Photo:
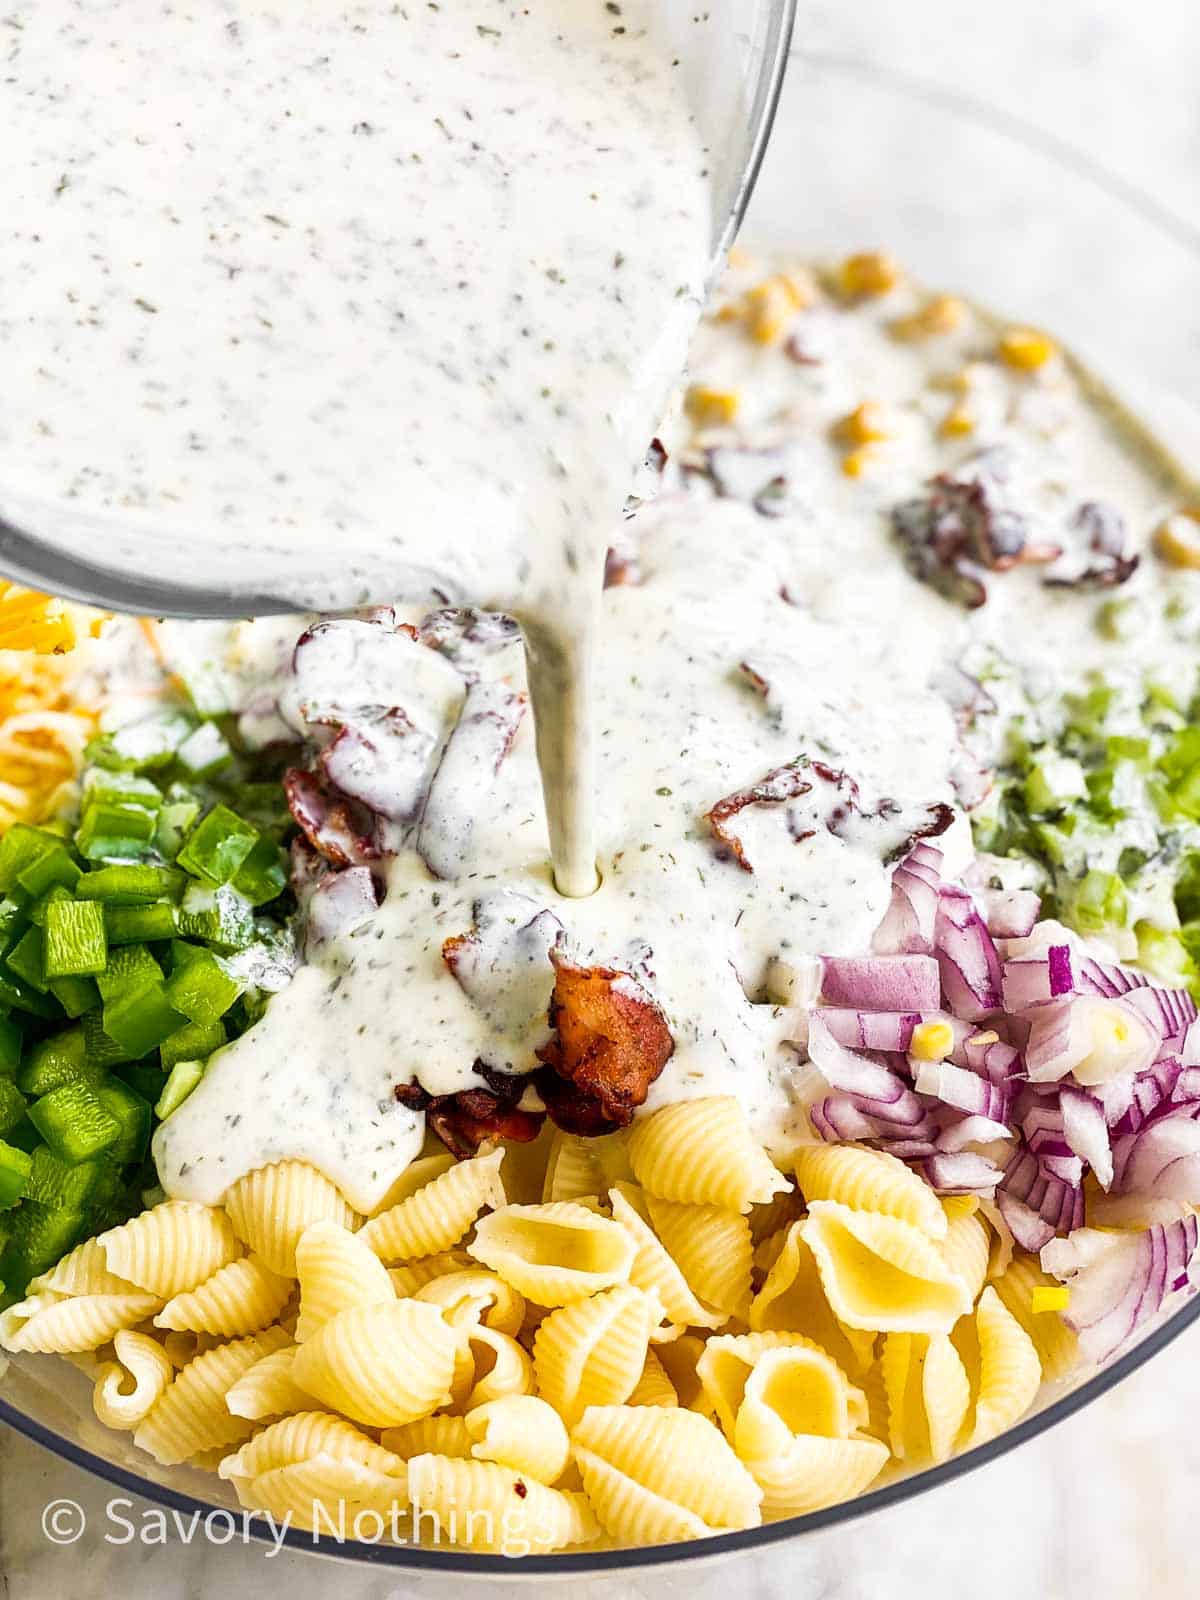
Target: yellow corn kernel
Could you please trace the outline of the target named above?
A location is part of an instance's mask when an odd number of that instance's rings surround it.
[[[910,1054],[918,1060],[934,1062],[943,1060],[949,1055],[954,1043],[954,1031],[950,1023],[943,1020],[920,1023],[914,1028],[909,1046]]]
[[[1030,1292],[1030,1310],[1035,1314],[1050,1312],[1062,1312],[1069,1308],[1071,1296],[1069,1286],[1035,1286]]]
[[[835,437],[841,442],[851,447],[886,440],[889,436],[884,424],[884,414],[879,402],[865,401],[837,423],[834,429]]]
[[[746,295],[746,316],[748,332],[755,342],[766,345],[778,342],[787,330],[796,309],[789,293],[778,279],[771,278],[756,286]]]
[[[1008,366],[1021,371],[1037,371],[1058,354],[1058,346],[1048,335],[1029,327],[1013,327],[1006,330],[999,341],[999,355]]]
[[[958,403],[946,413],[939,426],[940,433],[947,437],[958,437],[967,435],[974,431],[976,424],[975,416],[968,406]]]
[[[1200,506],[1183,508],[1160,524],[1153,536],[1154,549],[1158,556],[1169,565],[1179,568],[1200,569]]]
[[[713,314],[713,320],[719,324],[726,324],[738,321],[743,317],[743,306],[737,301],[726,301]]]
[[[700,427],[719,426],[730,423],[735,419],[739,409],[739,397],[736,392],[718,390],[702,385],[693,385],[687,391],[685,406],[687,413]]]
[[[838,280],[841,291],[847,298],[865,298],[885,295],[898,285],[903,275],[899,264],[890,254],[883,252],[866,252],[853,255],[843,260],[838,273]]]
[[[842,458],[841,466],[844,475],[851,478],[860,478],[869,466],[878,457],[878,451],[871,445],[863,445],[847,452]]]
[[[892,323],[892,332],[898,337],[904,339],[921,339],[950,333],[959,329],[966,320],[966,307],[962,299],[947,295],[933,296],[919,311],[908,316],[899,318]]]
[[[735,270],[744,270],[752,266],[754,257],[740,245],[735,244],[729,248],[727,259],[728,266]]]
[[[61,600],[0,580],[0,649],[21,651],[28,650],[40,655],[61,654],[73,649],[76,642],[74,621]]]

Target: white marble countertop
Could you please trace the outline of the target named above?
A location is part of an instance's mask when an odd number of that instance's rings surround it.
[[[1126,9],[1101,0],[1007,0],[1004,6],[966,8],[954,0],[801,1],[796,70],[751,230],[816,246],[891,244],[918,257],[938,242],[937,282],[986,293],[1001,240],[1013,286],[1006,304],[1051,318],[1059,305],[1069,317],[1074,257],[1086,262],[1093,306],[1108,306],[1137,346],[1137,305],[1149,299],[1161,319],[1163,284],[1178,283],[1179,340],[1141,340],[1156,378],[1200,401],[1200,268],[1190,253],[1200,239],[1200,24],[1191,0],[1144,0]],[[980,1600],[1124,1600],[1170,1600],[1200,1589],[1195,1503],[1200,1483],[1200,1328],[1193,1328],[1143,1370],[1065,1424],[986,1468],[911,1504],[749,1558],[614,1580],[569,1580],[573,1600],[647,1595],[659,1600],[715,1600],[729,1592],[790,1600],[923,1600],[932,1589]],[[259,1548],[188,1545],[177,1530],[164,1535],[144,1503],[106,1509],[110,1488],[14,1435],[0,1435],[0,1593],[8,1600],[116,1594],[123,1600],[211,1600],[230,1591],[247,1600],[286,1591],[290,1600],[376,1600],[413,1594],[448,1600],[463,1580],[400,1579],[287,1552],[270,1558]],[[1116,285],[1107,284],[1087,227],[1095,206],[1125,208],[1136,247],[1121,258]],[[842,136],[812,131],[805,91],[819,85],[846,114],[844,215],[827,158]],[[40,1528],[43,1508],[57,1498],[81,1505],[89,1528],[70,1548],[50,1545]],[[929,153],[901,172],[891,165],[894,131],[931,117]],[[995,162],[995,191],[983,172],[970,195],[939,166],[938,150],[961,161],[964,147],[977,162]],[[805,173],[823,169],[820,204],[806,207]],[[1071,219],[1065,227],[1054,200],[1060,191]],[[863,81],[882,89],[857,97]]]

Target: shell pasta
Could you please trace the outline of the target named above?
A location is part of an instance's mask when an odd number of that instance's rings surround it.
[[[0,1316],[3,1347],[93,1360],[94,1412],[163,1464],[213,1464],[243,1505],[318,1532],[357,1516],[409,1537],[508,1554],[696,1538],[818,1509],[866,1490],[891,1462],[915,1470],[992,1438],[1033,1404],[1045,1369],[1064,1370],[1074,1338],[1056,1313],[1036,1310],[1053,1284],[1031,1257],[998,1248],[997,1227],[971,1198],[940,1200],[902,1165],[860,1146],[798,1147],[788,1162],[795,1190],[764,1155],[747,1156],[749,1134],[734,1103],[721,1101],[650,1114],[628,1137],[546,1139],[542,1202],[508,1203],[502,1146],[460,1162],[422,1156],[372,1219],[360,1218],[325,1178],[295,1162],[280,1162],[234,1184],[225,1209],[168,1201],[72,1251]],[[683,1135],[699,1127],[713,1136],[699,1171],[679,1173]]]

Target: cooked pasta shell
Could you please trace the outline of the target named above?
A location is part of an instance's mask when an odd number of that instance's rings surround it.
[[[512,1337],[480,1324],[465,1329],[453,1381],[451,1403],[464,1412],[504,1396],[530,1394],[534,1388],[533,1363],[525,1349]]]
[[[324,1453],[274,1469],[251,1479],[234,1479],[240,1501],[248,1508],[270,1514],[277,1524],[300,1527],[341,1540],[358,1536],[375,1542],[384,1535],[397,1540],[404,1537],[408,1512],[408,1482],[401,1463],[400,1475],[381,1473],[352,1460],[341,1460]]]
[[[109,1294],[126,1294],[138,1292],[138,1285],[109,1270],[105,1250],[99,1238],[90,1238],[74,1248],[52,1268],[29,1282],[26,1293],[32,1295],[45,1291],[76,1295]]]
[[[799,1226],[816,1259],[826,1297],[836,1317],[848,1327],[874,1331],[946,1332],[972,1306],[967,1286],[946,1264],[938,1247],[924,1232],[895,1217],[854,1211],[833,1201],[812,1202],[807,1220]]]
[[[497,1463],[428,1455],[414,1457],[408,1464],[408,1484],[413,1510],[412,1534],[419,1542],[452,1543],[464,1549],[510,1555],[542,1554],[574,1544],[591,1542],[600,1531],[583,1495],[555,1490]]]
[[[646,1202],[654,1231],[701,1302],[717,1311],[723,1320],[747,1317],[750,1302],[753,1249],[747,1217],[716,1206],[686,1204],[646,1195]]]
[[[415,1298],[437,1305],[452,1326],[461,1327],[481,1323],[495,1331],[514,1336],[521,1330],[525,1319],[526,1303],[522,1295],[496,1273],[472,1266],[465,1271],[439,1276],[416,1291]]]
[[[552,1485],[561,1477],[567,1465],[570,1451],[569,1437],[563,1419],[555,1409],[543,1399],[528,1394],[503,1396],[482,1405],[467,1413],[465,1424],[472,1441],[471,1456],[477,1459],[492,1461],[521,1473],[543,1484]]]
[[[449,1150],[444,1149],[419,1157],[409,1164],[395,1181],[380,1202],[370,1214],[373,1218],[405,1201],[418,1190],[456,1165],[457,1159]]]
[[[291,1370],[294,1381],[303,1389],[356,1422],[385,1428],[410,1421],[449,1402],[459,1335],[449,1327],[435,1307],[410,1299],[382,1305],[352,1307],[329,1320],[299,1349]]]
[[[10,1334],[0,1329],[5,1348],[13,1352],[57,1354],[92,1351],[111,1340],[117,1331],[133,1327],[150,1316],[161,1303],[156,1296],[144,1293],[73,1296],[42,1306]]]
[[[464,1249],[457,1247],[432,1256],[421,1258],[401,1265],[388,1268],[388,1275],[398,1298],[414,1297],[422,1286],[439,1277],[473,1268],[475,1264]]]
[[[706,1345],[705,1339],[697,1335],[686,1333],[675,1341],[657,1346],[654,1352],[671,1382],[681,1407],[704,1410],[705,1403],[698,1371],[698,1365]],[[632,1395],[628,1403],[634,1404]]]
[[[958,1209],[949,1217],[947,1234],[941,1243],[943,1257],[949,1267],[966,1285],[971,1304],[976,1301],[986,1280],[991,1252],[992,1235],[977,1209]]]
[[[631,1395],[644,1369],[651,1331],[661,1314],[658,1302],[630,1284],[621,1284],[594,1296],[556,1310],[543,1320],[534,1339],[534,1367],[538,1391],[571,1427],[589,1405],[618,1405]]]
[[[229,1219],[223,1210],[188,1201],[167,1201],[98,1236],[109,1271],[137,1285],[142,1290],[166,1299],[197,1286],[243,1253]]]
[[[403,1466],[401,1458],[375,1442],[342,1418],[318,1411],[305,1411],[270,1424],[235,1453],[225,1456],[217,1473],[224,1479],[249,1478],[323,1454],[333,1460],[350,1461],[385,1474],[401,1474]]]
[[[240,1178],[226,1193],[222,1202],[237,1237],[273,1271],[289,1278],[296,1275],[295,1252],[299,1239],[307,1228],[319,1220],[332,1220],[348,1228],[356,1226],[356,1215],[331,1181],[311,1165],[295,1160],[283,1160],[258,1169]]]
[[[393,1207],[372,1217],[360,1230],[364,1242],[383,1260],[391,1264],[434,1255],[447,1250],[462,1239],[483,1209],[505,1206],[505,1195],[499,1174],[504,1152],[499,1150],[456,1163]]]
[[[231,1414],[224,1403],[227,1392],[258,1360],[289,1343],[288,1336],[280,1329],[269,1329],[216,1347],[196,1357],[181,1369],[134,1433],[134,1443],[165,1465],[177,1464],[220,1445],[235,1445],[251,1433],[254,1422]]]
[[[948,1220],[936,1194],[918,1174],[895,1156],[860,1145],[815,1144],[797,1147],[791,1155],[792,1168],[806,1201],[834,1201],[855,1210],[889,1215],[910,1224],[936,1239],[945,1238]]]
[[[580,1451],[599,1459],[651,1493],[677,1505],[711,1528],[744,1528],[758,1525],[761,1492],[718,1429],[705,1418],[690,1410],[618,1406],[591,1406],[572,1430],[572,1446],[590,1496],[589,1473]],[[621,1537],[621,1530],[606,1523],[610,1531]]]
[[[970,1380],[959,1352],[946,1334],[889,1333],[885,1337],[879,1364],[888,1405],[888,1435],[892,1455],[912,1466],[943,1462],[951,1455],[964,1425],[970,1402]]]
[[[718,1335],[707,1340],[696,1367],[697,1377],[701,1385],[706,1409],[712,1413],[727,1436],[732,1440],[738,1412],[744,1399],[746,1385],[756,1364],[769,1352],[790,1349],[805,1352],[823,1362],[841,1382],[843,1411],[850,1386],[838,1366],[821,1347],[801,1334],[783,1331],[766,1331],[735,1335]]]
[[[630,1272],[630,1281],[645,1292],[656,1295],[669,1322],[680,1326],[717,1327],[727,1320],[726,1314],[702,1303],[689,1284],[681,1268],[652,1226],[647,1196],[636,1184],[617,1183],[609,1194],[613,1218],[627,1230],[638,1248]]]
[[[589,1503],[603,1529],[622,1546],[636,1547],[680,1542],[710,1536],[720,1530],[707,1525],[701,1518],[668,1497],[657,1494],[596,1453],[576,1444],[573,1452]]]
[[[762,1513],[765,1521],[799,1515],[854,1498],[868,1488],[888,1462],[888,1446],[873,1438],[861,1434],[836,1440],[812,1435],[795,1438],[785,1452],[770,1460],[757,1460],[752,1463],[753,1476],[763,1492]]]
[[[733,1096],[713,1096],[670,1104],[636,1120],[628,1139],[629,1160],[637,1180],[648,1192],[663,1199],[698,1205],[713,1205],[747,1214],[753,1204],[764,1204],[792,1187],[753,1137],[740,1103]]]
[[[509,1206],[481,1217],[468,1253],[491,1268],[529,1300],[544,1306],[565,1305],[628,1279],[636,1251],[634,1241],[619,1224],[574,1201],[530,1206]]]
[[[790,1225],[761,1288],[752,1300],[747,1320],[752,1331],[786,1331],[803,1333],[829,1352],[842,1367],[860,1374],[872,1360],[875,1331],[848,1328],[838,1320],[829,1304],[814,1255],[805,1237],[805,1225],[803,1221]]]
[[[1023,1252],[1016,1252],[1006,1270],[993,1284],[1002,1303],[1032,1340],[1040,1362],[1045,1381],[1054,1382],[1065,1376],[1079,1362],[1077,1335],[1067,1325],[1058,1311],[1033,1312],[1032,1292],[1035,1288],[1060,1287],[1056,1280],[1043,1272],[1036,1258]]]
[[[463,1416],[440,1413],[420,1418],[400,1426],[383,1430],[380,1436],[380,1445],[406,1460],[414,1456],[425,1454],[471,1458],[474,1441]]]
[[[973,1426],[966,1447],[973,1448],[997,1436],[1015,1423],[1032,1405],[1042,1381],[1042,1371],[1036,1346],[1014,1315],[1006,1309],[995,1288],[989,1287],[982,1292],[975,1315],[975,1321],[979,1352],[979,1381]]]
[[[679,1405],[679,1397],[663,1364],[653,1348],[648,1348],[645,1362],[637,1383],[625,1402],[630,1405],[660,1407],[673,1407]]]
[[[155,1325],[166,1330],[205,1333],[228,1337],[252,1333],[275,1322],[292,1294],[292,1281],[273,1273],[259,1258],[248,1256],[228,1263],[194,1289],[173,1296],[154,1318]]]
[[[600,1169],[591,1152],[591,1146],[597,1141],[555,1129],[552,1136],[546,1164],[541,1198],[543,1202],[568,1201],[598,1193],[603,1183]]]
[[[296,1244],[296,1272],[300,1289],[300,1308],[296,1328],[296,1342],[304,1342],[335,1315],[354,1306],[385,1304],[395,1301],[396,1293],[386,1268],[362,1237],[333,1221],[323,1219],[307,1227]]]
[[[164,1392],[174,1376],[174,1367],[159,1342],[149,1335],[128,1330],[118,1330],[113,1337],[115,1359],[98,1367],[93,1393],[93,1409],[98,1419],[108,1427],[124,1431],[135,1429]]]
[[[234,1415],[253,1420],[262,1420],[312,1408],[317,1403],[298,1386],[291,1375],[297,1347],[291,1344],[258,1360],[228,1391],[225,1398],[227,1409]]]

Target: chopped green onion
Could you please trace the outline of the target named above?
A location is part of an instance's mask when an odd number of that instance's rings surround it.
[[[92,975],[103,971],[107,965],[108,951],[103,907],[96,901],[67,901],[55,901],[48,906],[44,934],[44,974],[49,979],[77,975]]]

